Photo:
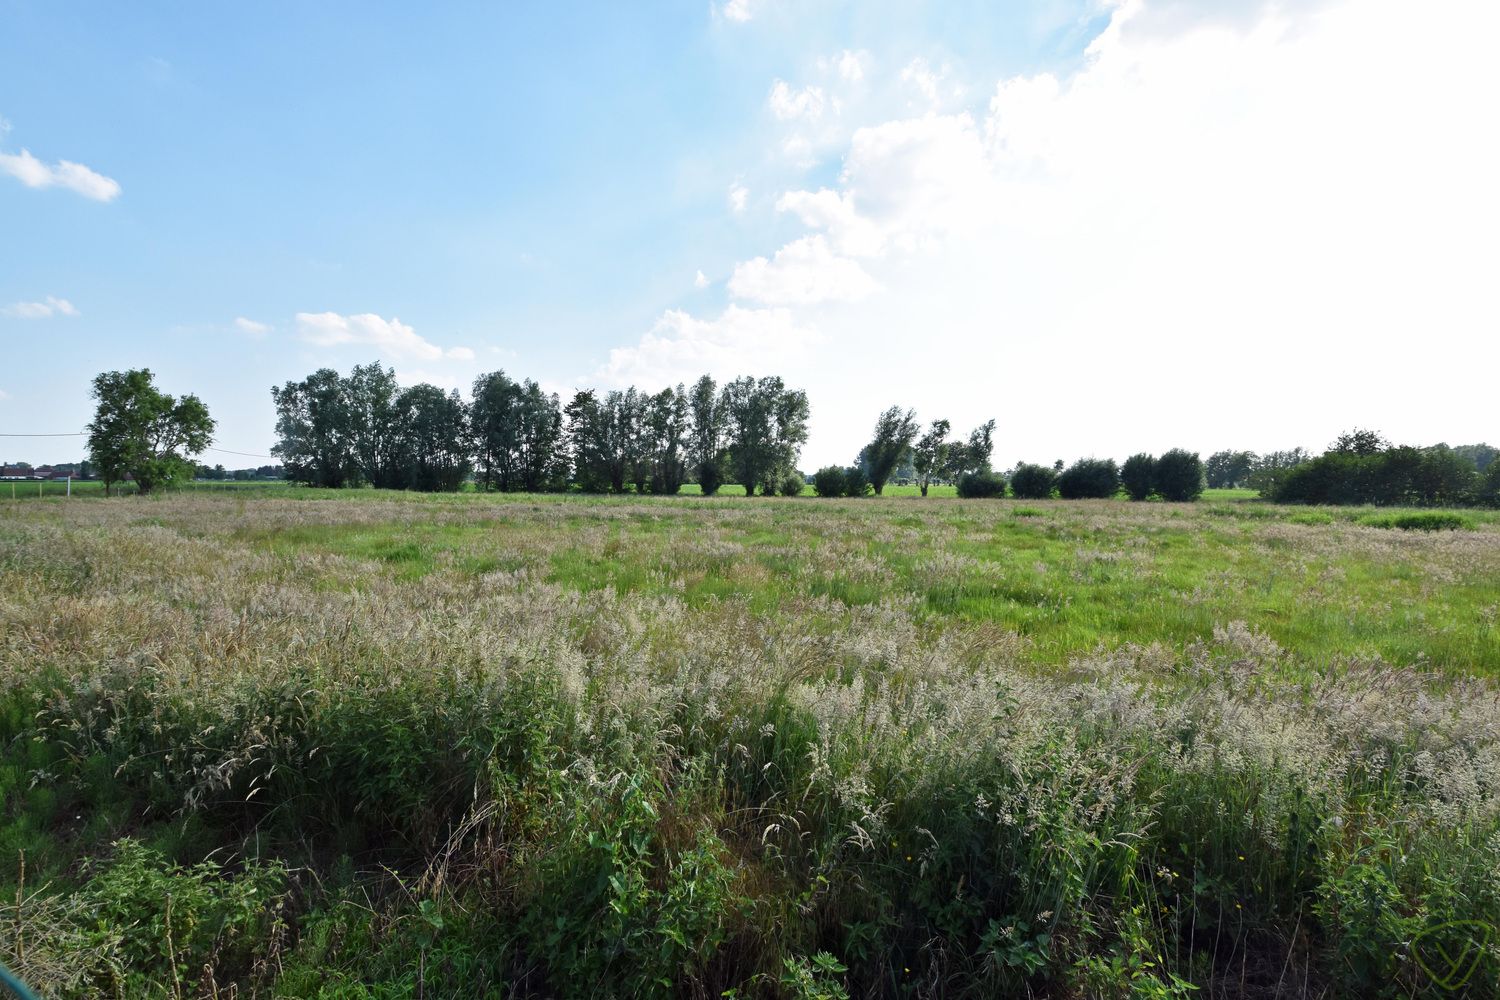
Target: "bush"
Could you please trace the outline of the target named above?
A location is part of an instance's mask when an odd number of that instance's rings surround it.
[[[1049,499],[1056,489],[1058,475],[1056,471],[1050,467],[1039,465],[1023,463],[1016,468],[1010,482],[1011,491],[1015,497],[1025,499]]]
[[[1487,506],[1500,507],[1500,459],[1489,466],[1478,495],[1479,502]]]
[[[1275,487],[1274,500],[1284,503],[1397,506],[1403,505],[1420,506],[1467,505],[1483,499],[1485,486],[1471,465],[1447,448],[1396,447],[1371,454],[1330,452],[1288,471]]]
[[[1119,469],[1112,459],[1098,459],[1090,458],[1079,460],[1062,472],[1058,479],[1059,495],[1065,499],[1112,498],[1118,493],[1120,485]]]
[[[1200,498],[1204,488],[1204,468],[1198,454],[1181,449],[1174,449],[1165,453],[1155,462],[1155,489],[1164,499],[1174,502],[1190,502]]]
[[[844,468],[845,490],[845,497],[862,497],[870,495],[872,491],[872,487],[867,475],[861,467],[856,465]]]
[[[813,488],[818,497],[843,497],[846,492],[846,477],[844,468],[837,466],[826,466],[816,471],[813,478]]]
[[[779,490],[782,496],[800,496],[807,484],[805,476],[800,472],[793,470],[784,475],[779,484]]]
[[[716,461],[707,461],[700,464],[698,471],[698,481],[702,495],[711,496],[723,485],[724,478],[720,464]]]
[[[1120,469],[1120,479],[1127,494],[1132,501],[1144,501],[1157,489],[1157,460],[1148,453],[1139,453],[1129,457]]]
[[[957,485],[957,496],[968,499],[1005,497],[1006,482],[1004,478],[991,472],[970,472],[961,477]]]
[[[1423,512],[1415,513],[1364,518],[1359,523],[1366,526],[1407,530],[1435,531],[1440,530],[1455,530],[1470,527],[1468,520],[1457,514],[1442,512]]]

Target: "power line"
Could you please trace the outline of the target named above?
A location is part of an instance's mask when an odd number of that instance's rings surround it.
[[[7,438],[47,438],[54,437],[87,436],[86,432],[73,432],[69,433],[0,433],[0,437]],[[205,450],[245,457],[261,458],[275,461],[275,456],[256,453],[249,453],[208,446]]]
[[[210,447],[205,450],[246,457],[262,458],[275,460],[274,456],[236,451],[212,447]]]

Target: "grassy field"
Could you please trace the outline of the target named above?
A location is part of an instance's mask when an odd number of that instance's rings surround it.
[[[1500,514],[1462,511],[1456,531],[1399,530],[1389,510],[1280,508],[1220,490],[1196,504],[974,501],[894,495],[866,500],[418,495],[231,485],[159,497],[0,503],[0,851],[17,862],[0,905],[0,957],[54,995],[359,997],[732,996],[1318,997],[1464,995],[1433,956],[1458,955],[1500,911]],[[1494,941],[1461,971],[1470,996],[1500,992]]]

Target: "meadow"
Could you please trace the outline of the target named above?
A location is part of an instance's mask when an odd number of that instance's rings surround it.
[[[0,959],[50,996],[505,997],[1291,997],[1500,995],[1500,776],[1500,513],[1466,510],[1443,525],[1384,509],[1279,507],[1220,492],[1194,504],[886,498],[861,500],[452,495],[225,485],[156,497],[0,502],[0,892]]]

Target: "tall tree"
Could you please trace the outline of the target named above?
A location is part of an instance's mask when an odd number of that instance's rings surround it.
[[[1389,443],[1378,431],[1356,428],[1339,435],[1337,439],[1329,445],[1328,452],[1366,456],[1376,454],[1390,447]]]
[[[702,491],[706,496],[715,493],[723,478],[723,462],[727,422],[727,414],[717,390],[716,382],[708,375],[704,375],[694,384],[689,397],[690,425],[689,461],[690,473],[696,477]]]
[[[356,365],[342,384],[345,411],[347,415],[350,450],[359,477],[378,488],[399,487],[403,473],[397,464],[401,432],[397,425],[396,401],[401,391],[393,370],[375,362],[367,365]]]
[[[885,484],[890,477],[892,471],[910,448],[918,432],[915,410],[908,409],[903,412],[899,406],[892,406],[878,417],[871,440],[866,449],[866,456],[870,481],[876,495],[881,495]]]
[[[1204,464],[1207,485],[1212,488],[1231,488],[1245,485],[1258,460],[1258,456],[1252,451],[1221,451],[1210,455]]]
[[[649,486],[652,493],[678,494],[686,477],[687,465],[689,421],[689,401],[683,386],[679,385],[648,397],[644,421],[645,443],[650,465]]]
[[[961,479],[965,474],[989,472],[993,448],[993,434],[996,421],[992,419],[972,430],[965,442],[953,442],[949,448],[949,458],[947,472],[950,479],[955,482]]]
[[[918,439],[913,450],[912,461],[921,495],[926,498],[932,478],[941,474],[947,463],[949,446],[947,437],[951,429],[951,423],[944,418],[932,421],[927,432]]]
[[[1261,497],[1269,499],[1275,496],[1291,470],[1309,462],[1312,457],[1308,451],[1300,446],[1289,450],[1270,452],[1260,457],[1247,479],[1248,485],[1258,491]]]
[[[594,390],[579,390],[564,409],[566,421],[566,437],[574,480],[584,492],[605,492],[610,486],[609,461],[605,451],[608,417]]]
[[[481,375],[474,381],[471,392],[471,430],[474,438],[476,458],[476,480],[482,489],[498,489],[502,491],[513,489],[515,480],[513,464],[516,451],[516,427],[515,410],[520,387],[501,370]]]
[[[395,407],[401,431],[401,464],[405,471],[403,484],[406,488],[427,492],[453,492],[459,490],[471,467],[471,446],[468,424],[468,408],[456,390],[446,394],[437,387],[424,383],[405,389],[396,400]]]
[[[358,467],[354,454],[351,414],[345,386],[337,371],[325,367],[299,381],[288,381],[283,387],[271,389],[277,414],[276,431],[279,440],[270,451],[282,460],[287,478],[317,486],[338,488],[358,479]]]
[[[92,397],[98,401],[94,418],[87,428],[90,457],[104,482],[107,496],[113,484],[130,476],[142,495],[193,476],[195,468],[191,458],[209,447],[216,424],[197,395],[186,395],[178,399],[157,389],[150,369],[100,373],[92,382]]]
[[[536,382],[528,379],[521,383],[517,409],[516,453],[515,464],[519,474],[521,488],[529,492],[553,489],[566,479],[566,461],[562,451],[563,421],[558,396],[544,392]]]
[[[721,397],[727,420],[729,444],[729,461],[738,482],[744,486],[747,496],[752,495],[757,485],[769,486],[772,494],[786,473],[794,469],[798,453],[807,436],[808,402],[804,391],[787,389],[779,377],[770,376],[757,379],[741,377],[725,385]]]
[[[545,394],[534,381],[514,382],[502,370],[478,377],[472,387],[471,426],[476,448],[478,481],[485,489],[540,491],[554,486],[559,477],[562,434],[562,413],[556,396]]]

